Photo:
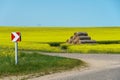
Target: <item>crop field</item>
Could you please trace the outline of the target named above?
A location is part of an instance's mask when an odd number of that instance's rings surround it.
[[[36,76],[36,74],[40,76],[47,74],[55,73],[56,72],[60,72],[64,70],[68,70],[75,67],[79,66],[85,66],[84,62],[80,60],[66,58],[51,56],[43,55],[32,52],[31,54],[22,52],[20,51],[29,50],[31,51],[36,50],[44,52],[61,52],[61,49],[57,47],[51,47],[48,43],[48,42],[52,42],[52,39],[55,42],[59,42],[60,40],[59,36],[57,37],[53,37],[58,34],[55,34],[54,32],[54,28],[51,32],[49,29],[50,28],[23,28],[5,27],[1,27],[0,30],[0,78],[5,76],[16,75],[24,75],[31,74],[35,76]],[[23,41],[19,42],[19,50],[18,57],[19,55],[18,61],[19,59],[18,65],[15,65],[14,54],[14,42],[11,41],[11,32],[17,32],[17,31],[21,32],[22,36],[22,40]],[[56,28],[55,30],[57,30]]]
[[[51,27],[47,28],[49,27],[45,28],[44,27],[42,28],[37,28],[39,27],[33,28],[28,27],[30,28],[28,28],[24,27],[26,28],[22,27],[23,28],[17,27],[19,28],[15,27],[17,28],[13,27],[6,27],[8,28],[1,27],[0,30],[0,39],[1,41],[10,42],[10,33],[16,31],[18,31],[22,33],[22,41],[25,42],[25,41],[28,42],[65,42],[66,40],[67,39],[75,33],[73,32],[88,32],[89,35],[93,37],[91,38],[98,41],[105,40],[120,40],[120,29],[119,27],[103,28],[52,28],[54,27],[50,28]]]
[[[69,59],[57,57],[47,56],[42,55],[38,54],[35,54],[34,51],[47,52],[54,52],[61,53],[59,52],[66,53],[101,53],[115,53],[119,54],[120,52],[120,29],[119,27],[99,28],[66,28],[62,27],[57,28],[51,27],[52,28],[44,27],[0,27],[0,76],[13,75],[25,74],[34,73],[38,72],[40,75],[48,74],[52,72],[53,73],[60,70],[67,70],[75,67],[76,66],[86,66],[83,64],[85,63],[80,60]],[[98,42],[95,44],[82,44],[78,45],[72,44],[67,44],[66,41],[68,39],[75,33],[73,32],[87,32],[92,39],[92,40],[96,40]],[[22,41],[18,43],[19,52],[18,57],[19,55],[19,63],[18,65],[14,65],[14,42],[11,41],[11,32],[21,32],[22,36],[21,35]],[[34,53],[32,54],[28,54],[21,52],[23,51],[30,51]],[[60,62],[63,61],[62,63]]]
[[[23,41],[19,42],[19,49],[22,50],[36,50],[44,52],[78,52],[89,53],[99,52],[112,53],[119,53],[120,51],[120,27],[111,27],[91,28],[73,28],[57,27],[58,28],[52,27],[27,27],[1,27],[0,30],[0,47],[3,48],[9,49],[12,48],[12,49],[14,48],[14,44],[11,40],[11,32],[17,32],[17,31],[21,32],[22,36],[22,40]],[[92,40],[96,40],[97,41],[102,44],[96,44],[90,45],[89,44],[83,45],[70,45],[65,43],[67,39],[69,39],[74,33],[75,32],[86,32],[91,36]],[[108,44],[103,44],[101,43],[107,43],[108,41]],[[54,46],[51,46],[52,45]]]

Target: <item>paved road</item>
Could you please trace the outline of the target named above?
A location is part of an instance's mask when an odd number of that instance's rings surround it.
[[[50,79],[51,80],[120,80],[120,66],[118,67],[112,68],[98,71],[91,72],[84,74],[79,73],[71,76],[68,76],[55,79]],[[49,80],[49,79],[48,79],[48,80]]]
[[[67,57],[71,58],[80,59],[87,62],[90,66],[89,68],[82,71],[77,70],[73,71],[66,72],[55,74],[45,76],[37,78],[31,79],[29,80],[120,80],[120,55],[114,54],[115,55],[111,54],[73,54],[75,53],[71,54],[63,54],[47,53],[42,53],[46,55],[58,56]]]

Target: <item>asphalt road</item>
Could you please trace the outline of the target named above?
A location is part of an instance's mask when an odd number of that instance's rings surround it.
[[[58,53],[60,54],[50,53],[42,53],[46,55],[58,56],[67,57],[71,58],[80,59],[88,63],[90,66],[89,68],[81,71],[78,70],[66,72],[55,74],[48,75],[36,78],[30,79],[31,80],[120,80],[120,55],[116,54],[73,54],[75,53],[71,54],[62,54]]]
[[[79,73],[71,76],[63,77],[56,79],[50,79],[51,80],[120,80],[120,66],[118,67],[112,68],[98,71],[91,72],[86,74],[83,74]],[[49,79],[48,79],[48,80],[49,80]]]

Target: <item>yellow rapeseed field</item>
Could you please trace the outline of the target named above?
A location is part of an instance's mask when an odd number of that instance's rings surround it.
[[[12,52],[11,50],[15,51],[14,50],[14,44],[11,40],[11,32],[21,32],[22,36],[22,40],[23,41],[19,42],[19,49],[22,50],[37,50],[45,52],[78,52],[82,52],[86,53],[91,52],[115,52],[119,53],[120,51],[120,44],[105,44],[87,45],[66,45],[68,46],[66,51],[61,49],[61,46],[56,46],[58,47],[52,46],[51,46],[47,43],[56,42],[63,42],[63,45],[66,41],[66,40],[70,38],[74,33],[75,32],[87,32],[92,39],[98,41],[119,41],[120,39],[120,27],[112,27],[106,28],[108,27],[94,28],[74,28],[56,27],[1,27],[0,30],[0,46],[2,54],[9,54],[9,52]],[[7,50],[8,52],[6,52]]]

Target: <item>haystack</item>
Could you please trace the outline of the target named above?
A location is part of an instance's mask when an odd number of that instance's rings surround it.
[[[73,36],[69,37],[71,38],[67,40],[67,43],[74,44],[79,44],[92,43],[90,44],[95,43],[97,42],[95,40],[91,40],[91,37],[87,35],[89,34],[85,32],[75,32]]]

